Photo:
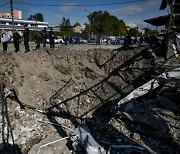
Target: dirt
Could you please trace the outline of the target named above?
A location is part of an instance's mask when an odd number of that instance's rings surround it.
[[[48,143],[71,135],[72,131],[81,124],[87,124],[91,129],[92,133],[99,142],[102,140],[111,144],[135,144],[134,141],[139,145],[144,145],[148,152],[152,153],[161,151],[176,152],[179,145],[179,140],[175,142],[176,146],[171,146],[172,142],[165,143],[159,140],[153,138],[154,133],[144,133],[146,129],[136,125],[130,124],[132,128],[126,127],[127,123],[121,119],[127,119],[123,117],[124,110],[111,112],[113,108],[117,105],[117,102],[128,94],[134,89],[140,86],[160,74],[166,70],[177,67],[178,63],[176,59],[166,62],[163,58],[157,57],[155,58],[147,52],[147,46],[135,46],[128,50],[123,50],[120,46],[106,45],[67,45],[56,45],[55,50],[50,50],[49,47],[37,51],[33,50],[35,45],[31,43],[31,50],[28,54],[23,53],[23,45],[21,45],[21,50],[18,54],[13,52],[12,44],[10,44],[8,53],[0,52],[0,81],[5,83],[5,87],[12,92],[14,90],[20,103],[24,105],[25,109],[20,108],[17,99],[13,100],[11,96],[7,100],[10,118],[14,136],[15,146],[17,153],[29,154],[42,153],[74,153],[73,144],[68,138],[50,145],[42,146]],[[144,115],[144,109],[139,116],[128,113],[126,109],[125,111],[137,120],[137,123],[146,123],[138,117]],[[170,135],[175,135],[177,139],[180,134],[178,129]],[[103,139],[101,138],[103,130],[107,132]],[[117,138],[121,138],[122,142],[116,142]],[[174,121],[179,128],[178,119]],[[139,127],[139,130],[133,131],[131,129]],[[155,120],[147,115],[147,119]],[[159,126],[155,124],[155,131]],[[97,121],[103,124],[98,126]],[[126,138],[132,138],[131,142]],[[179,118],[179,113],[177,113],[177,119]],[[9,143],[13,144],[11,138]],[[101,143],[105,148],[107,145]],[[159,110],[162,109],[158,107],[155,109]],[[9,151],[3,151],[5,154]],[[140,111],[141,107],[136,110]],[[118,120],[117,115],[120,119],[122,120]],[[162,112],[166,111],[164,108]],[[0,120],[2,123],[2,117]],[[8,150],[12,151],[12,148]]]

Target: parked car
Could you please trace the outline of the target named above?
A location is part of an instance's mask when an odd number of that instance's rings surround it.
[[[116,40],[116,44],[121,45],[125,44],[124,43],[124,38],[120,38]]]
[[[80,38],[80,43],[82,44],[86,44],[87,42],[88,41],[82,38]]]
[[[108,44],[116,44],[116,40],[112,39],[108,39]]]
[[[88,40],[88,43],[91,44],[96,44],[97,43],[96,39],[91,38],[91,39]]]
[[[59,43],[64,44],[65,42],[61,37],[57,36],[55,39],[55,43],[58,44]],[[46,42],[49,43],[49,39],[47,39]]]
[[[73,43],[76,44],[86,44],[87,42],[88,41],[84,39],[79,37],[74,37],[73,39]]]
[[[72,40],[73,43],[76,44],[80,44],[80,40],[79,37],[73,37]]]
[[[101,43],[104,44],[108,44],[108,40],[104,38],[104,39],[101,40]]]

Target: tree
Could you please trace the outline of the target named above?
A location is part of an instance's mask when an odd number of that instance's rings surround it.
[[[76,26],[80,26],[82,25],[78,22],[77,22],[73,25]]]
[[[71,34],[69,33],[72,33],[72,28],[71,27],[70,20],[65,18],[64,16],[62,20],[62,21],[59,26],[60,28],[61,33],[62,31],[62,35],[66,36]]]
[[[42,22],[44,21],[44,18],[42,14],[41,13],[37,13],[34,15],[29,15],[31,16],[27,19],[29,20],[43,21]]]
[[[137,27],[133,28],[130,28],[128,32],[131,36],[138,36],[138,31]]]
[[[149,29],[150,28],[144,28],[145,32],[145,35],[149,36],[158,35],[160,33],[158,31]]]
[[[90,22],[90,26],[87,26],[87,28],[90,27],[90,31],[92,31],[96,34],[100,34],[113,35],[115,36],[120,35],[124,35],[127,31],[126,26],[124,22],[125,21],[120,20],[115,16],[110,15],[107,11],[102,11],[96,12],[96,11],[94,12],[89,14],[88,17],[88,18]]]

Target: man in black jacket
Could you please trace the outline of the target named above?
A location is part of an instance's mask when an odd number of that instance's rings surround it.
[[[41,37],[41,33],[39,31],[35,36],[36,47],[35,50],[40,49]]]
[[[30,51],[29,46],[29,36],[30,32],[26,24],[24,27],[24,29],[25,29],[23,33],[24,43],[25,49],[26,51],[25,50],[26,53]]]
[[[42,39],[43,47],[46,47],[46,43],[47,35],[46,27],[44,27],[44,29],[42,31]]]
[[[53,28],[50,28],[49,36],[50,48],[54,49],[55,45],[55,39],[54,41],[55,37],[55,34],[53,30]]]
[[[15,50],[15,52],[18,52],[19,50],[19,45],[20,41],[18,40],[20,40],[20,36],[17,30],[15,30],[13,34],[13,39]]]

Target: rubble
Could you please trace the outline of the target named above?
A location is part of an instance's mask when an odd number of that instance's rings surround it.
[[[179,78],[170,78],[174,80],[169,80],[170,74],[166,73],[171,69],[179,68],[179,60],[173,57],[170,61],[162,58],[148,55],[149,49],[145,44],[125,51],[117,46],[90,46],[86,45],[78,46],[64,46],[60,45],[53,51],[33,51],[27,54],[10,52],[8,53],[0,53],[0,74],[1,82],[5,83],[7,98],[8,110],[13,131],[15,144],[15,149],[16,153],[29,154],[40,153],[83,153],[87,152],[91,153],[87,147],[84,148],[74,149],[74,141],[72,137],[72,132],[83,125],[89,128],[86,132],[97,146],[93,146],[91,150],[99,147],[105,151],[131,153],[135,152],[144,153],[164,153],[162,152],[174,153],[178,152],[179,146],[180,131],[179,114]],[[150,93],[148,88],[143,95],[130,95],[132,98],[124,99],[130,94],[143,85],[154,80],[158,76],[161,80],[152,83],[157,84],[156,88],[152,88]],[[12,142],[9,142],[11,148],[2,152],[7,153],[12,149]],[[163,77],[159,75],[166,71]],[[120,100],[125,100],[122,104]]]

